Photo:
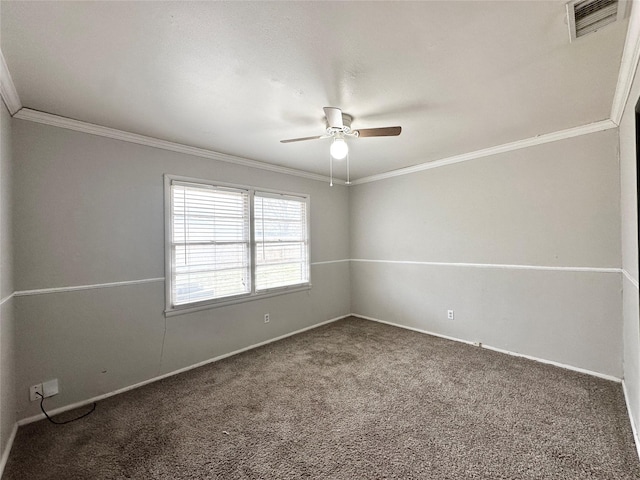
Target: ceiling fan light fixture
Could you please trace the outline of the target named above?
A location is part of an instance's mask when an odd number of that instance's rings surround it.
[[[334,107],[323,107],[326,123],[326,129],[324,134],[319,136],[288,139],[279,141],[282,143],[288,143],[327,138],[333,138],[329,153],[330,186],[333,186],[333,161],[346,159],[346,168],[347,178],[345,184],[350,186],[349,157],[349,148],[344,138],[376,137],[399,136],[402,130],[400,126],[361,129],[355,130],[351,128],[352,116],[344,113],[341,109]],[[619,1],[617,0],[601,0],[604,1]],[[592,1],[601,1],[599,0],[589,0]]]
[[[348,152],[348,146],[344,139],[339,138],[335,138],[330,148],[330,153],[333,158],[337,160],[342,160],[347,156]]]

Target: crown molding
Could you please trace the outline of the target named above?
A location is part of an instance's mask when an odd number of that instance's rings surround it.
[[[509,143],[433,161],[423,163],[408,167],[366,177],[352,181],[351,184],[355,185],[373,182],[385,179],[414,173],[444,166],[468,161],[538,145],[598,132],[615,128],[619,126],[609,119],[581,126],[541,135]]]
[[[14,118],[123,141],[220,161],[318,181],[329,182],[329,177],[286,167],[278,166],[262,162],[177,143],[106,127],[26,108],[22,108],[15,114]],[[593,123],[537,136],[522,140],[416,165],[371,176],[352,181],[350,185],[363,184],[449,165],[556,141],[615,128],[619,125],[608,119]],[[344,185],[344,180],[334,179],[334,183]]]
[[[513,142],[436,160],[353,180],[350,185],[363,184],[481,158],[489,156],[615,128],[619,126],[630,92],[640,57],[640,8],[632,8],[610,118],[597,122],[537,136]],[[21,107],[22,106],[3,55],[0,50],[0,93],[12,116],[20,119],[152,147],[244,166],[325,182],[330,182],[330,177],[292,168],[274,165],[259,161],[199,148],[115,129]],[[345,185],[345,181],[335,178],[333,183]]]
[[[19,97],[4,57],[0,49],[0,95],[4,101],[11,115],[15,115],[22,107]]]
[[[640,57],[640,8],[636,5],[632,5],[626,39],[625,41],[616,89],[614,96],[610,118],[616,125],[620,125],[622,117],[631,89]]]
[[[260,169],[282,174],[295,176],[329,183],[329,177],[300,170],[266,163],[241,157],[230,155],[146,136],[115,129],[26,108],[22,108],[14,117],[20,119],[94,135],[152,147],[184,154]],[[333,179],[335,184],[345,184],[342,180]]]

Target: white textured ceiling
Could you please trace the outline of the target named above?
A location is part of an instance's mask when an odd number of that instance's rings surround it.
[[[628,21],[619,22],[569,44],[563,1],[552,1],[334,2],[1,2],[1,48],[24,107],[157,138],[316,173],[328,174],[328,139],[282,145],[278,140],[322,134],[324,127],[323,106],[335,106],[352,115],[354,129],[399,125],[404,128],[400,137],[354,139],[349,141],[352,178],[359,178],[602,120],[609,118]]]

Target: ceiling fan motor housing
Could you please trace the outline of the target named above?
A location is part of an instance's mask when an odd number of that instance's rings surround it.
[[[396,136],[400,135],[402,128],[399,126],[376,128],[369,128],[354,130],[351,129],[352,116],[344,113],[338,107],[324,107],[326,125],[326,129],[323,135],[282,140],[281,143],[289,143],[301,141],[321,139],[326,138],[343,139],[346,137],[352,138],[365,137],[373,137]]]
[[[357,136],[357,131],[352,132],[351,125],[353,118],[349,115],[345,113],[342,113],[342,119],[343,127],[333,127],[329,125],[328,120],[325,121],[327,126],[326,130],[328,135],[334,136],[339,133],[346,135]]]

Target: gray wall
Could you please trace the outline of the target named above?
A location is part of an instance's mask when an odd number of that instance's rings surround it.
[[[622,341],[620,273],[597,270],[620,267],[620,182],[617,156],[618,138],[614,129],[353,187],[351,194],[351,257],[360,261],[352,262],[352,309],[353,313],[561,363],[607,375],[622,377]],[[405,262],[467,263],[475,266],[437,265]],[[587,267],[586,271],[565,270],[557,267]],[[455,310],[455,320],[447,320],[447,309]],[[534,267],[529,269],[510,268],[504,265]]]
[[[15,290],[22,291],[149,279],[143,284],[16,296],[13,301],[20,322],[16,326],[18,419],[38,414],[37,405],[27,402],[28,385],[55,377],[60,380],[61,394],[48,400],[51,409],[99,395],[351,312],[614,376],[622,377],[623,334],[620,274],[597,269],[621,267],[620,180],[617,156],[618,138],[615,129],[345,189],[318,182],[156,149],[19,120],[13,120],[15,246]],[[312,263],[353,258],[357,261],[313,265],[312,290],[164,319],[164,282],[151,280],[163,277],[163,172],[311,194]],[[446,320],[446,309],[455,309],[455,321]],[[261,315],[269,311],[272,323],[265,325]]]
[[[625,387],[628,395],[628,407],[635,424],[636,431],[640,432],[640,322],[638,296],[638,238],[636,172],[636,150],[634,109],[640,95],[640,80],[636,71],[635,80],[623,116],[620,126],[621,200],[622,234],[622,267],[625,273],[623,277],[623,328],[624,354],[623,363]],[[640,443],[640,438],[635,440]]]
[[[15,251],[15,290],[22,291],[161,278],[164,274],[163,173],[311,194],[311,263],[348,259],[349,200],[347,188],[326,183],[180,154],[20,120],[14,120]],[[60,394],[48,400],[50,410],[118,389],[248,346],[350,313],[349,262],[311,265],[312,290],[176,316],[164,319],[164,281],[65,292],[15,296],[17,327],[17,383],[19,419],[39,413],[38,405],[28,403],[28,386],[56,377],[60,382]],[[270,312],[271,322],[265,325],[262,314]]]
[[[4,451],[16,419],[15,388],[15,363],[13,299],[9,298],[14,290],[13,280],[12,215],[11,187],[12,165],[11,132],[12,120],[3,102],[0,100],[0,303],[0,368],[0,457]]]

